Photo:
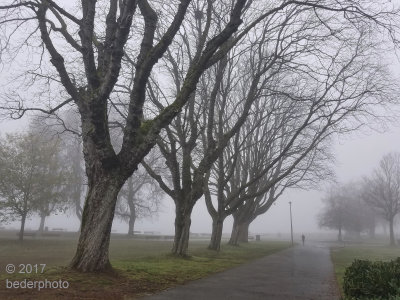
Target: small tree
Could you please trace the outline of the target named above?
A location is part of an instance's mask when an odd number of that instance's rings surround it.
[[[382,158],[378,168],[374,170],[372,175],[364,180],[365,182],[363,190],[363,196],[366,202],[374,209],[383,216],[384,219],[389,223],[390,237],[390,245],[395,245],[394,222],[395,217],[400,211],[400,153],[389,153]]]
[[[118,196],[118,200],[115,215],[128,223],[128,236],[134,236],[134,227],[136,220],[153,216],[159,211],[160,202],[162,194],[162,191],[155,180],[147,173],[143,167],[140,167],[127,181],[121,190]]]
[[[19,241],[23,240],[24,231],[26,219],[35,212],[39,212],[40,215],[45,217],[56,208],[59,201],[60,186],[64,179],[64,174],[57,166],[59,144],[57,140],[50,141],[44,140],[42,135],[29,132],[24,134],[7,135],[6,139],[0,141],[0,208],[2,211],[3,221],[13,221],[19,218],[21,221],[21,225],[19,235]]]

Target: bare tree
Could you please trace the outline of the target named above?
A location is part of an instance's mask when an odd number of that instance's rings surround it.
[[[202,29],[201,48],[187,66],[182,86],[165,109],[155,115],[150,113],[151,119],[145,118],[146,89],[156,63],[165,55],[181,26],[188,18],[187,8],[194,1],[188,0],[172,1],[122,0],[111,0],[97,6],[97,1],[82,1],[77,8],[66,7],[51,0],[37,0],[31,1],[15,0],[0,6],[0,20],[2,37],[1,50],[2,60],[21,59],[19,66],[23,66],[21,52],[27,50],[36,59],[28,61],[25,68],[14,68],[25,76],[20,77],[26,92],[20,92],[15,87],[16,81],[12,82],[12,91],[3,94],[7,103],[2,106],[14,117],[20,117],[29,110],[37,110],[52,115],[65,106],[73,104],[77,106],[80,113],[86,173],[88,177],[88,191],[83,212],[81,231],[76,254],[70,266],[81,271],[100,271],[111,268],[108,257],[111,226],[118,194],[124,183],[132,174],[145,156],[155,144],[160,131],[168,125],[189,100],[200,77],[206,69],[220,60],[231,47],[262,20],[289,7],[312,7],[316,12],[325,10],[355,24],[368,23],[372,26],[381,25],[389,29],[392,10],[385,5],[364,7],[364,1],[285,1],[272,4],[261,1],[235,0],[227,6],[210,0],[204,1],[205,13],[197,12],[205,17]],[[128,109],[123,132],[124,136],[121,149],[117,154],[111,143],[109,131],[110,123],[108,111],[118,93],[117,84],[126,80],[133,83],[127,95]],[[123,67],[122,60],[133,56],[134,68],[127,80],[120,76],[129,74]],[[224,22],[222,27],[215,26],[211,17],[213,10]],[[231,39],[240,26],[243,34]],[[174,11],[172,17],[163,18],[170,10]],[[31,99],[35,96],[34,103],[26,104],[26,98]]]
[[[254,41],[246,40],[240,46],[236,47],[211,70],[201,78],[201,84],[198,90],[192,94],[189,104],[181,114],[166,129],[165,139],[159,139],[158,146],[166,161],[170,174],[172,186],[168,186],[159,175],[148,169],[149,173],[157,180],[166,193],[172,197],[176,206],[175,235],[174,244],[172,252],[179,255],[186,255],[188,246],[191,220],[191,213],[195,204],[203,195],[203,187],[207,179],[207,175],[213,164],[230,140],[240,128],[247,118],[252,104],[257,98],[261,88],[276,71],[271,69],[277,57],[271,55],[267,56],[260,46],[266,38],[262,35]],[[219,118],[229,109],[232,113],[229,126],[225,126],[218,134],[218,139],[214,134],[215,119]],[[241,71],[241,78],[237,77],[232,84],[232,74],[235,64],[239,64],[243,67]],[[176,69],[171,68],[176,82],[180,82],[181,73]],[[241,94],[235,94],[237,90],[236,86],[241,84],[246,86]],[[247,58],[235,58],[235,53],[247,52]],[[177,60],[170,56],[168,58],[172,66],[178,66]],[[229,92],[221,96],[222,88]],[[244,68],[246,62],[253,67]],[[244,50],[244,43],[249,50]],[[162,102],[155,100],[160,106]],[[200,135],[203,137],[200,144]],[[182,88],[178,84],[177,89]]]
[[[82,125],[83,148],[88,178],[88,191],[82,218],[81,233],[76,254],[71,264],[73,268],[82,271],[106,270],[111,267],[108,257],[108,251],[111,227],[117,196],[124,183],[137,168],[140,162],[153,146],[160,130],[168,125],[188,100],[197,83],[198,79],[207,67],[219,59],[215,55],[220,48],[238,28],[241,23],[241,12],[247,1],[243,0],[235,1],[230,11],[222,13],[229,15],[227,25],[218,32],[209,32],[209,25],[205,27],[203,49],[189,67],[184,86],[176,96],[174,102],[153,119],[145,121],[143,117],[143,106],[146,100],[146,86],[153,68],[159,59],[164,55],[184,20],[190,0],[177,1],[169,4],[175,6],[176,10],[172,20],[160,37],[155,40],[158,16],[154,8],[157,3],[145,1],[120,1],[112,0],[104,7],[106,13],[97,9],[96,1],[82,1],[78,11],[69,10],[52,1],[14,1],[8,5],[1,5],[1,25],[23,29],[32,28],[25,40],[26,44],[36,50],[30,39],[40,38],[41,46],[47,50],[45,57],[57,71],[56,76],[41,74],[35,78],[51,80],[51,84],[60,83],[64,89],[62,101],[49,109],[41,107],[34,108],[51,114],[63,106],[73,102],[78,106]],[[132,78],[134,83],[129,94],[129,111],[124,128],[124,136],[122,148],[118,154],[113,149],[109,135],[108,102],[113,93],[121,71],[121,63],[128,41],[135,43],[136,38],[130,35],[133,20],[142,29],[140,50],[132,54],[136,56],[135,71]],[[9,105],[19,117],[27,110],[20,101],[17,107]],[[212,11],[213,1],[208,1],[208,11]],[[75,69],[68,68],[68,61]],[[101,22],[104,26],[93,26]],[[18,102],[18,97],[13,97],[14,101]],[[39,67],[34,73],[40,73]],[[140,15],[136,10],[139,6]],[[208,25],[213,20],[208,19]]]
[[[375,229],[375,215],[368,206],[366,206],[361,193],[361,184],[358,182],[354,182],[341,185],[335,185],[331,186],[327,195],[323,198],[324,206],[318,217],[319,226],[331,229],[338,230],[338,241],[343,241],[343,230],[350,234],[355,233],[359,236],[360,233],[364,231],[369,231],[371,236]]]
[[[373,174],[369,177],[365,178],[365,183],[363,189],[363,196],[366,202],[373,208],[380,213],[389,224],[390,240],[390,245],[395,245],[394,222],[395,217],[400,211],[400,153],[394,152],[396,153],[390,153],[384,156],[380,162],[379,167],[374,170]]]
[[[326,23],[311,18],[302,24],[306,27],[293,32],[288,29],[288,36],[297,43],[285,41],[284,35],[281,42],[294,49],[285,51],[284,61],[277,76],[262,88],[262,98],[248,122],[252,122],[242,129],[242,138],[237,138],[226,152],[219,157],[215,172],[211,174],[211,191],[217,198],[217,208],[213,206],[211,194],[206,193],[207,206],[219,233],[212,236],[211,248],[217,249],[221,234],[223,218],[233,213],[235,219],[231,243],[236,244],[239,236],[247,237],[249,224],[259,215],[265,213],[283,192],[285,188],[326,176],[322,170],[326,170],[324,163],[329,157],[325,142],[332,133],[343,133],[355,129],[364,122],[359,120],[369,115],[373,112],[372,104],[386,105],[385,100],[381,97],[392,89],[386,85],[386,74],[382,66],[376,64],[376,57],[380,48],[364,39],[366,33],[358,30],[358,40],[354,39],[355,33],[346,32],[346,27],[342,28],[341,42],[337,44],[336,36],[322,30]],[[289,12],[288,20],[299,17],[295,12]],[[322,53],[318,50],[328,46],[333,47],[328,51]],[[319,63],[328,60],[329,64]],[[303,68],[305,59],[307,67]],[[307,28],[313,28],[309,33]],[[326,42],[331,39],[332,43]]]
[[[141,165],[136,172],[128,179],[119,193],[116,211],[116,216],[127,222],[128,222],[128,236],[134,236],[134,227],[136,221],[148,217],[152,217],[158,213],[160,206],[160,202],[163,194],[162,190],[155,181],[145,170]],[[154,161],[150,164],[148,159],[147,161],[155,170]]]

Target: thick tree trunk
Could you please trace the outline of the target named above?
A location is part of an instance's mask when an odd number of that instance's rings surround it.
[[[234,217],[233,227],[232,225],[232,230],[229,242],[227,243],[230,245],[236,246],[238,245],[239,233],[239,226],[238,222]]]
[[[123,184],[124,179],[118,178],[118,174],[113,175],[101,173],[95,178],[89,178],[88,192],[82,216],[81,231],[76,253],[70,265],[74,269],[83,272],[90,272],[111,270],[111,265],[109,261],[109,246],[112,223],[118,194]]]
[[[22,243],[23,240],[25,227],[26,217],[27,214],[26,213],[22,215],[21,220],[21,224],[19,234],[19,241],[21,241]]]
[[[248,243],[248,231],[250,223],[248,222],[242,222],[235,220],[234,221],[234,222],[230,239],[228,243],[228,244],[237,246],[239,243]]]
[[[249,225],[251,225],[247,222],[244,222],[239,224],[239,232],[238,239],[239,243],[248,243],[249,231]]]
[[[219,218],[215,218],[213,221],[212,226],[212,231],[210,243],[208,248],[211,250],[219,251],[220,249],[221,241],[222,237],[223,225],[224,219]]]
[[[175,230],[174,245],[173,243],[172,253],[179,256],[187,256],[190,232],[191,220],[191,215],[193,206],[185,204],[176,204]],[[178,203],[180,202],[175,202]]]
[[[393,246],[395,245],[394,228],[394,218],[391,218],[389,221],[390,238],[390,245]]]
[[[38,230],[39,233],[42,234],[44,230],[44,228],[46,216],[45,214],[41,214],[40,217],[40,224]]]

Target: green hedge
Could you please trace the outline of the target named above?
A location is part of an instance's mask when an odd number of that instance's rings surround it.
[[[375,300],[382,299],[389,300],[400,299],[400,257],[395,260],[387,262],[377,261],[378,262],[373,262],[366,260],[356,260],[345,270],[343,288],[346,299],[371,299]]]

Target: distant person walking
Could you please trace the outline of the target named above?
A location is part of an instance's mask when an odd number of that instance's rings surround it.
[[[304,247],[305,240],[305,236],[306,235],[302,234],[302,243]]]

